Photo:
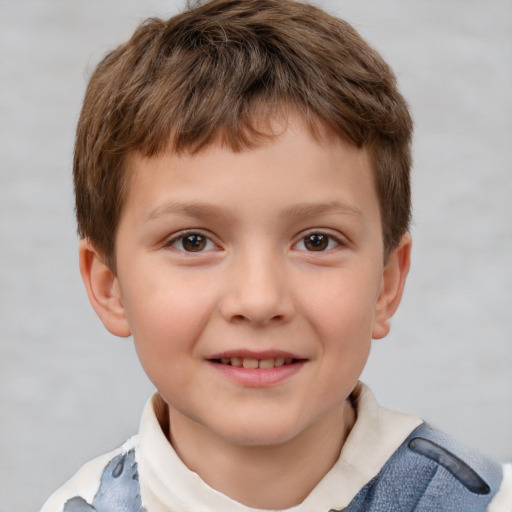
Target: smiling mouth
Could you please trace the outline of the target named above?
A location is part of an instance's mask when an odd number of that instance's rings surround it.
[[[223,357],[216,359],[210,359],[211,362],[223,365],[249,369],[268,369],[290,365],[296,363],[304,361],[299,359],[279,357],[273,358],[259,359],[247,357]]]

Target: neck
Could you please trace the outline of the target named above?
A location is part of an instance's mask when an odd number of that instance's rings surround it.
[[[327,415],[288,441],[279,444],[251,446],[232,443],[218,436],[205,427],[188,419],[175,410],[169,409],[170,426],[169,437],[174,448],[187,467],[198,474],[210,487],[249,507],[263,509],[286,509],[301,503],[333,466],[338,458],[342,447],[355,421],[355,413],[349,399]]]

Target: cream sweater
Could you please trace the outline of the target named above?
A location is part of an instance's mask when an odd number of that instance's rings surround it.
[[[180,459],[163,433],[155,409],[155,398],[148,400],[143,414],[139,434],[131,438],[120,448],[97,458],[84,465],[74,476],[48,499],[40,512],[62,512],[64,504],[70,498],[80,496],[91,504],[97,491],[102,473],[109,461],[118,454],[134,449],[138,465],[142,502],[147,512],[270,512],[244,506],[210,487],[195,473],[189,470]],[[390,457],[414,429],[422,423],[420,419],[379,407],[370,389],[360,383],[354,392],[357,411],[357,420],[344,445],[336,463],[302,503],[285,512],[326,512],[331,509],[344,509],[367,482],[376,476]],[[504,477],[499,491],[488,508],[488,512],[512,512],[512,463],[504,466]]]

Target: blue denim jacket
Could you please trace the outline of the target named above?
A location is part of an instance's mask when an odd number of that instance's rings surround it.
[[[432,428],[424,423],[414,430],[384,466],[377,476],[364,486],[344,512],[484,512],[499,489],[502,478],[502,466],[459,445],[452,439],[441,432]],[[330,512],[339,512],[333,508]]]

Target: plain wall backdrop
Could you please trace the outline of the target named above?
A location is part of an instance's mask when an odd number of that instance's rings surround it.
[[[415,117],[413,264],[404,300],[387,339],[376,342],[363,379],[372,386],[381,404],[419,415],[501,460],[512,460],[512,6],[511,0],[319,0],[315,3],[350,21],[391,63]],[[118,340],[106,332],[89,305],[78,272],[71,177],[74,131],[87,79],[94,66],[106,52],[129,37],[142,18],[174,14],[183,4],[182,0],[23,0],[0,0],[0,495],[0,512],[37,510],[49,494],[91,457],[117,446],[137,430],[141,409],[152,388],[139,366],[130,340]]]

